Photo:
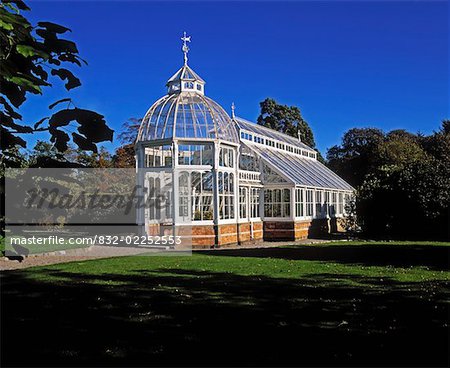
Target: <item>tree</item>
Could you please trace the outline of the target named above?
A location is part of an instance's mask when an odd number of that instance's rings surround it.
[[[113,139],[113,131],[107,126],[103,116],[93,111],[76,107],[70,98],[63,98],[53,103],[48,107],[52,110],[64,102],[67,107],[57,111],[33,124],[23,122],[19,109],[30,94],[42,94],[45,88],[52,87],[52,79],[58,78],[65,82],[65,87],[67,91],[80,86],[82,82],[65,66],[70,65],[82,66],[87,64],[80,56],[75,42],[59,37],[71,30],[66,27],[50,22],[39,22],[34,26],[21,14],[31,10],[23,1],[1,1],[0,5],[0,37],[1,53],[0,58],[2,66],[0,72],[0,103],[4,109],[0,112],[1,124],[0,131],[3,154],[9,156],[13,147],[17,146],[26,147],[24,136],[38,132],[47,132],[50,136],[50,141],[59,152],[65,152],[68,148],[69,141],[82,150],[97,152],[97,143]],[[47,164],[52,163],[51,159],[47,157]]]
[[[260,103],[261,112],[257,120],[257,124],[276,130],[296,138],[300,135],[302,142],[314,149],[316,146],[312,130],[302,116],[299,108],[295,106],[290,106],[278,104],[274,99],[267,98]]]
[[[142,118],[129,118],[122,126],[122,130],[118,137],[122,144],[115,152],[113,159],[113,166],[119,168],[131,168],[135,167],[135,152],[134,145],[136,141],[138,133],[142,120]]]
[[[419,238],[448,238],[450,191],[450,134],[444,121],[441,129],[429,136],[408,133],[402,130],[392,131],[386,134],[376,129],[352,129],[344,135],[341,145],[330,148],[327,155],[330,167],[345,179],[352,183],[357,190],[357,217],[365,234],[372,237]]]
[[[101,147],[98,152],[88,152],[81,150],[77,150],[75,153],[75,161],[82,165],[83,167],[92,168],[108,168],[112,167],[112,158],[111,153],[107,151],[105,147]]]
[[[116,168],[134,168],[136,164],[135,163],[135,154],[134,145],[130,144],[119,147],[115,152],[115,153],[113,157],[113,166]]]
[[[133,144],[135,143],[141,123],[143,119],[141,118],[129,118],[126,122],[122,124],[122,128],[121,132],[118,136],[119,140],[122,144],[122,145]]]
[[[384,140],[384,134],[381,130],[374,128],[353,128],[344,134],[341,145],[331,147],[327,152],[327,158],[328,166],[348,181],[352,185],[356,187],[360,186],[367,174],[377,166],[378,156],[374,153],[379,151],[379,146]]]

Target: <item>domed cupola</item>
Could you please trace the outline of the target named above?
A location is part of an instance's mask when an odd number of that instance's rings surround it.
[[[221,106],[211,99],[204,95],[205,81],[187,65],[189,49],[187,45],[191,37],[185,34],[181,39],[183,41],[184,65],[167,81],[168,94],[156,101],[147,112],[140,126],[137,141],[148,141],[173,138],[186,139],[219,139],[239,144],[237,129],[229,116]]]
[[[181,68],[168,80],[167,85],[169,94],[184,92],[195,92],[204,95],[204,89],[205,81],[200,77],[186,64]]]

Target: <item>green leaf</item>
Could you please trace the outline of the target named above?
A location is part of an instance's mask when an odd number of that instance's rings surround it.
[[[7,80],[13,83],[22,87],[31,92],[36,93],[42,94],[41,88],[40,87],[29,80],[25,78],[21,77],[10,77],[12,78],[7,78]]]
[[[71,98],[63,98],[65,99],[61,99],[55,102],[50,105],[49,104],[49,109],[52,109],[53,108],[60,103],[67,102],[71,101]]]
[[[42,51],[38,50],[37,50],[33,47],[32,46],[19,44],[20,45],[16,45],[16,48],[17,52],[25,57],[39,56],[46,59],[49,55]]]
[[[14,28],[12,24],[4,22],[4,21],[0,19],[0,28],[2,28],[9,31],[14,29],[12,28]]]
[[[69,70],[62,68],[58,69],[52,69],[51,74],[59,76],[61,80],[67,80],[67,82],[65,85],[66,89],[69,90],[77,87],[81,85],[81,84],[80,80],[73,75]]]

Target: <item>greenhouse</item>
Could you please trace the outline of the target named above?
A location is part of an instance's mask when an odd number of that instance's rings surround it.
[[[191,38],[184,36],[183,40],[184,64],[167,82],[167,94],[155,102],[147,112],[140,126],[135,148],[138,179],[147,203],[153,203],[137,211],[138,222],[148,235],[176,234],[190,237],[193,247],[208,247],[243,243],[256,240],[290,240],[301,239],[338,229],[345,210],[345,204],[354,190],[351,186],[317,160],[317,153],[298,139],[258,125],[235,116],[233,106],[231,116],[217,103],[205,95],[205,81],[192,70],[187,62],[187,42]]]

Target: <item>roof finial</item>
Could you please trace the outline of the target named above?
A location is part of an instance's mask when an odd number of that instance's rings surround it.
[[[299,130],[297,131],[298,135],[298,141],[301,142],[302,142],[301,135],[301,131]]]
[[[232,119],[236,118],[235,117],[235,105],[233,101],[231,105]]]
[[[189,51],[189,46],[188,48],[187,42],[191,42],[191,36],[187,36],[185,31],[184,34],[182,38],[181,39],[183,42],[182,50],[184,54],[184,64],[187,65],[188,56],[187,55]]]

